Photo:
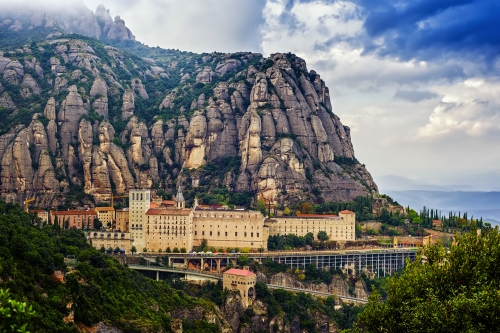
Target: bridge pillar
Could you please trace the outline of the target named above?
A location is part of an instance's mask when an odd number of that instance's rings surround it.
[[[160,273],[157,269],[156,274],[156,281],[159,281],[159,273]]]
[[[200,260],[200,270],[203,271],[204,263],[204,261],[203,256]]]
[[[221,260],[223,259],[216,259],[217,267],[217,272],[220,273],[221,271]]]

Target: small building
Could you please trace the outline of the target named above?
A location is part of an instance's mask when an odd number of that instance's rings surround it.
[[[114,250],[118,247],[122,253],[129,253],[132,246],[133,239],[130,233],[126,232],[106,231],[88,231],[87,234],[87,240],[94,248],[99,249],[103,247],[107,250],[110,248]]]
[[[115,219],[115,211],[113,207],[96,207],[95,209],[97,216],[97,217],[102,224],[104,226],[108,226],[112,227]]]
[[[67,222],[68,228],[79,229],[94,229],[94,220],[97,216],[95,210],[69,210],[67,211],[50,211],[50,219],[54,225],[57,217],[57,222],[61,228],[64,228]]]
[[[244,306],[247,307],[252,304],[256,296],[255,288],[256,280],[256,274],[248,270],[248,266],[244,269],[240,269],[232,268],[223,273],[223,288],[230,290],[239,290]]]
[[[48,211],[42,210],[31,210],[28,212],[36,214],[42,221],[42,224],[47,224],[49,219],[49,215]]]
[[[123,232],[128,232],[129,230],[129,208],[124,208],[120,209],[115,210],[115,228]]]
[[[443,228],[443,224],[442,220],[432,220],[433,229],[434,228],[440,230],[444,229]]]

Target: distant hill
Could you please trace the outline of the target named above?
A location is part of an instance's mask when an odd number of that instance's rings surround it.
[[[425,206],[429,208],[440,209],[444,215],[450,211],[459,212],[463,212],[467,211],[468,215],[476,218],[483,217],[483,220],[496,224],[500,224],[500,192],[459,191],[440,191],[418,190],[392,191],[390,190],[385,192],[404,206],[409,206],[417,210]]]

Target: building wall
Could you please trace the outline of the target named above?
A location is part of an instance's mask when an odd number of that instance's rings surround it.
[[[133,245],[137,248],[138,252],[142,252],[142,250],[146,244],[147,231],[146,224],[147,222],[146,217],[146,213],[150,207],[150,190],[136,190],[130,190],[129,195],[129,217],[130,221],[129,228],[134,239]]]
[[[119,209],[115,211],[116,224],[116,228],[121,231],[124,232],[129,232],[129,209],[127,208],[125,209]]]
[[[94,248],[100,249],[103,245],[105,249],[111,248],[114,250],[117,246],[121,249],[125,250],[125,253],[129,253],[132,246],[132,241],[130,233],[117,232],[101,231],[88,231],[87,234],[87,239],[89,243],[91,243]]]
[[[95,211],[60,211],[62,212],[51,211],[50,214],[52,223],[55,223],[55,217],[57,216],[59,227],[64,228],[65,221],[69,221],[69,228],[82,229],[94,229],[94,220],[97,216]]]
[[[269,226],[269,235],[278,235],[295,234],[298,236],[304,236],[309,232],[313,233],[315,239],[317,239],[317,234],[321,231],[325,231],[328,235],[330,240],[342,241],[355,240],[355,215],[348,214],[337,217],[303,217],[299,216],[295,217],[284,217],[286,216],[275,217],[270,221],[265,224]]]
[[[233,274],[223,273],[223,289],[234,290],[238,290],[241,296],[245,307],[249,305],[248,289],[253,288],[254,295],[253,298],[255,298],[255,293],[256,275],[244,276]]]
[[[95,210],[97,214],[97,217],[103,225],[103,226],[107,226],[109,222],[110,223],[112,224],[115,218],[114,215],[114,209],[110,209],[109,207],[96,207]]]
[[[147,217],[147,241],[146,246],[149,251],[159,252],[160,248],[164,252],[169,246],[172,252],[174,248],[185,248],[188,252],[192,250],[193,244],[193,209],[174,209],[170,210],[164,209],[159,209],[154,213],[148,212]]]
[[[204,238],[207,239],[209,247],[222,248],[247,248],[257,250],[261,248],[267,251],[267,238],[265,238],[266,232],[263,225],[264,217],[259,211],[235,211],[213,210],[195,210],[193,220],[193,246],[199,246]]]

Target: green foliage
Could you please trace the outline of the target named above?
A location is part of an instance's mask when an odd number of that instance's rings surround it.
[[[409,263],[401,274],[389,278],[387,288],[388,298],[383,302],[378,291],[374,290],[365,309],[359,316],[359,323],[369,332],[489,332],[496,331],[500,323],[500,265],[500,235],[498,227],[478,235],[474,227],[470,232],[458,237],[456,245],[452,245],[449,249],[440,244],[425,249],[426,262],[421,261],[421,256],[413,263]]]
[[[8,289],[6,290],[0,289],[0,333],[17,332],[23,333],[25,332],[30,333],[26,330],[28,323],[29,318],[35,314],[30,305],[28,307],[26,303],[17,301],[12,299]]]
[[[200,306],[206,311],[212,311],[214,305],[207,300],[191,298],[183,292],[174,289],[164,282],[157,282],[123,266],[116,260],[92,248],[86,243],[85,234],[80,230],[59,230],[51,226],[34,226],[31,217],[16,205],[7,204],[0,199],[0,290],[9,289],[11,294],[8,298],[25,304],[22,321],[11,322],[21,328],[27,323],[26,330],[33,332],[78,332],[77,325],[63,322],[63,318],[73,311],[75,322],[90,326],[98,322],[103,321],[125,332],[155,331],[170,331],[170,314],[181,309],[189,309]],[[76,253],[78,263],[74,270],[68,273],[63,256]],[[213,331],[216,327],[203,322],[190,323],[191,332],[204,330],[208,328]],[[66,283],[62,283],[52,276],[55,270],[61,270],[65,276]],[[4,297],[0,295],[1,315],[7,313]],[[10,321],[0,316],[0,325],[11,325]],[[71,309],[66,306],[72,301]],[[24,315],[31,315],[28,321]],[[20,306],[19,313],[23,312]],[[8,332],[14,331],[8,328]]]

